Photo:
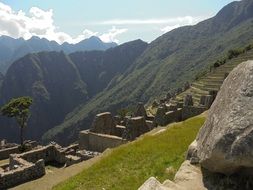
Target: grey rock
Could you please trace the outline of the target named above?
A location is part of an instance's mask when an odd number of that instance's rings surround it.
[[[217,172],[229,175],[235,173],[243,168],[245,169],[253,167],[253,151],[252,147],[253,137],[253,61],[249,61],[241,64],[234,69],[225,80],[217,97],[210,109],[208,118],[198,135],[197,140],[197,154],[200,160],[200,164],[205,168],[212,172]]]

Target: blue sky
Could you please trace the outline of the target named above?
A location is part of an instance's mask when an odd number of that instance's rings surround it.
[[[0,34],[5,35],[9,35],[16,38],[21,37],[28,38],[32,35],[36,35],[40,37],[45,37],[51,40],[55,40],[61,43],[64,41],[75,43],[92,35],[96,35],[105,41],[114,41],[120,43],[136,39],[142,39],[149,42],[171,29],[185,25],[194,24],[202,20],[213,16],[224,6],[233,1],[229,0],[182,0],[178,1],[166,0],[127,0],[123,1],[117,0],[106,0],[102,1],[96,0],[39,0],[2,0],[0,7],[0,17],[2,13],[6,18],[3,20],[0,19]]]

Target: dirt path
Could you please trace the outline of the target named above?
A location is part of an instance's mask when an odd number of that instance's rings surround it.
[[[82,170],[87,168],[91,166],[98,161],[103,157],[109,153],[109,151],[106,151],[106,154],[103,154],[95,158],[70,166],[66,168],[62,168],[48,167],[46,169],[46,175],[39,179],[22,184],[11,189],[12,190],[51,190],[53,186],[54,186],[63,181],[81,172]]]

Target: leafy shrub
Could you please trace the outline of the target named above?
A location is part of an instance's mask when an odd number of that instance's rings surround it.
[[[244,50],[240,49],[236,49],[232,50],[229,50],[228,53],[228,59],[231,59],[237,57],[241,54],[244,53]]]

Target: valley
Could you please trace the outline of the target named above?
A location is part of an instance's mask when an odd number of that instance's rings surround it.
[[[118,4],[112,5],[110,0],[95,12],[90,6],[98,4],[91,2],[86,5],[78,0],[72,4],[62,1],[62,7],[67,5],[74,19],[70,18],[66,8],[61,9],[53,4],[44,4],[55,9],[44,10],[37,7],[24,4],[25,10],[15,7],[12,3],[0,2],[0,161],[0,189],[25,190],[29,189],[42,190],[99,190],[217,190],[253,190],[252,161],[253,119],[253,1],[249,0],[219,2],[219,12],[217,2],[201,2],[197,8],[195,2],[190,1],[180,4],[180,9],[205,13],[202,18],[192,13],[191,16],[167,18],[163,16],[171,15],[175,7],[164,9],[166,2],[149,5],[146,1],[141,7],[137,2],[130,8],[124,1],[128,13],[124,12]],[[135,10],[142,19],[128,17]],[[212,14],[205,8],[212,5],[217,5]],[[76,35],[80,24],[87,27]],[[143,41],[146,37],[157,35],[150,40]],[[154,19],[146,15],[161,15]],[[144,12],[151,8],[154,13]],[[66,28],[74,33],[68,35]],[[61,22],[62,28],[54,25]],[[170,2],[175,5],[179,2]]]

